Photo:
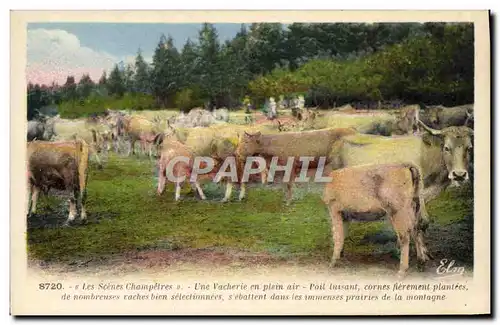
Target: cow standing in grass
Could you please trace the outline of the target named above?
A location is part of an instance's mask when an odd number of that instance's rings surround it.
[[[367,165],[350,167],[332,171],[330,175],[332,181],[325,186],[322,199],[327,206],[331,218],[332,232],[334,243],[334,250],[331,261],[333,267],[341,255],[349,221],[353,220],[360,221],[376,221],[387,216],[396,232],[401,251],[399,275],[404,275],[409,267],[409,257],[410,239],[414,240],[418,259],[423,263],[429,259],[423,238],[423,232],[427,226],[428,219],[424,203],[421,194],[423,184],[419,168],[412,164],[384,164],[380,165]]]
[[[451,107],[447,107],[440,105],[427,107],[421,114],[420,112],[419,120],[425,124],[435,129],[443,129],[447,127],[456,126],[471,126],[467,120],[473,115],[474,109],[474,104],[467,104],[459,106]]]
[[[175,181],[175,201],[179,201],[181,189],[184,183],[191,177],[193,166],[194,154],[185,144],[173,139],[165,139],[162,144],[163,148],[158,161],[158,183],[157,192],[159,196],[163,193],[165,186],[169,174],[178,179]],[[193,188],[198,194],[202,200],[206,199],[202,189],[197,179],[190,183]],[[175,161],[180,157],[187,158],[189,161]]]
[[[32,141],[35,139],[49,141],[56,135],[54,129],[54,124],[55,120],[53,118],[49,118],[45,116],[40,116],[39,119],[35,120],[28,121],[27,130],[27,141]]]
[[[367,126],[364,126],[359,129],[360,133],[369,134],[388,136],[397,135],[410,135],[419,131],[418,121],[419,117],[419,111],[420,109],[418,105],[410,105],[402,108],[396,115],[393,120],[386,120],[378,121],[374,122]]]
[[[128,137],[129,141],[129,147],[127,155],[130,156],[131,153],[135,155],[135,145],[136,141],[140,141],[141,147],[142,152],[145,153],[148,148],[150,159],[152,156],[153,145],[156,137],[161,132],[160,128],[157,124],[150,121],[143,117],[139,116],[130,116],[122,119],[123,124],[120,127],[124,134]]]
[[[36,211],[37,200],[41,189],[47,194],[51,188],[70,192],[69,205],[69,215],[64,225],[67,225],[74,220],[78,213],[78,207],[80,207],[80,216],[82,220],[86,219],[86,212],[85,207],[88,163],[89,157],[89,146],[83,139],[72,141],[55,142],[37,141],[27,143],[28,181],[30,200],[29,199],[28,210],[29,216]]]
[[[341,138],[348,135],[356,134],[355,129],[345,128],[338,128],[336,129],[317,130],[298,132],[287,132],[275,134],[250,133],[244,132],[237,147],[237,154],[239,165],[239,171],[243,171],[247,157],[254,156],[260,156],[266,158],[276,157],[277,161],[287,162],[289,158],[293,158],[293,162],[290,170],[290,181],[287,182],[286,204],[290,204],[292,196],[292,188],[297,172],[301,168],[302,164],[299,157],[312,157],[315,159],[308,164],[311,168],[319,162],[320,157],[324,157],[325,164],[331,163],[334,158],[331,154],[332,150]],[[240,200],[245,197],[245,191],[246,187],[245,182],[241,182]]]

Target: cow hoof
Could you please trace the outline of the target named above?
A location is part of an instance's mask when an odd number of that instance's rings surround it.
[[[331,261],[328,266],[331,270],[332,269],[335,268],[336,264],[336,261]]]
[[[402,270],[400,270],[399,272],[398,270],[397,277],[400,279],[402,279],[406,277],[407,276],[407,272]]]
[[[229,200],[225,198],[221,200],[220,199],[220,203],[227,203]]]

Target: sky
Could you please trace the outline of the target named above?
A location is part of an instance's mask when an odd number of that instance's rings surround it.
[[[77,82],[84,73],[89,73],[91,78],[96,82],[105,70],[110,71],[115,64],[121,61],[125,63],[133,63],[140,47],[146,61],[151,62],[154,50],[162,33],[173,37],[175,46],[181,50],[187,39],[197,40],[201,24],[129,23],[29,23],[27,30],[27,82],[46,84],[50,84],[54,81],[60,84],[65,83],[67,75],[73,75]],[[215,24],[221,42],[233,38],[240,29],[240,24],[223,23],[225,24]]]

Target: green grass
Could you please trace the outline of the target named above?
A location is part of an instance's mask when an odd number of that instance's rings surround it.
[[[276,190],[256,189],[249,190],[248,201],[222,204],[216,201],[222,198],[222,190],[206,191],[211,202],[200,202],[188,195],[189,189],[183,191],[184,201],[176,204],[173,198],[173,185],[168,186],[165,194],[159,198],[156,194],[156,181],[153,164],[146,160],[127,159],[111,157],[103,170],[93,170],[89,176],[88,197],[86,206],[89,216],[89,224],[66,229],[51,227],[41,227],[30,229],[28,233],[30,254],[34,257],[45,260],[69,261],[76,258],[87,258],[98,255],[102,256],[147,247],[154,247],[157,242],[175,242],[175,247],[190,247],[199,248],[213,246],[220,246],[262,251],[294,253],[321,253],[328,245],[329,234],[325,209],[317,196],[310,195],[291,207],[285,207],[282,203],[282,193]],[[40,209],[39,214],[58,214],[58,222],[64,221],[67,211],[63,202],[50,197],[41,197],[39,203]],[[212,183],[205,187],[215,187]],[[102,216],[113,215],[108,218]]]
[[[54,222],[61,223],[65,220],[67,211],[63,200],[52,197],[40,197],[40,210],[34,218],[41,216],[49,223],[31,227],[28,232],[29,252],[32,257],[47,261],[70,262],[76,259],[101,258],[127,251],[150,249],[203,248],[217,246],[269,253],[286,258],[295,257],[326,261],[331,254],[332,244],[329,219],[326,210],[319,197],[319,191],[311,191],[297,188],[295,192],[296,201],[288,207],[283,204],[283,191],[279,186],[275,189],[251,188],[248,193],[248,199],[243,202],[236,201],[224,204],[217,202],[223,196],[223,189],[212,183],[204,184],[209,201],[202,203],[189,194],[189,188],[183,190],[183,202],[176,203],[173,199],[173,186],[169,185],[161,198],[156,195],[156,181],[154,164],[146,159],[122,158],[111,156],[103,170],[92,170],[89,176],[87,207],[90,223],[69,228],[54,227]],[[346,252],[358,254],[369,254],[377,250],[377,245],[362,242],[366,234],[374,234],[388,227],[384,222],[370,223],[357,223],[350,226],[349,238],[345,245]],[[457,219],[470,211],[466,201],[453,199],[453,192],[446,192],[429,206],[429,212],[444,225]]]

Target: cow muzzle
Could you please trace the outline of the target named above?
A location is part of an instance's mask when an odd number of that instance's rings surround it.
[[[452,184],[456,186],[460,186],[461,185],[469,180],[469,176],[467,171],[463,170],[454,170],[449,173],[448,177],[452,182]]]

